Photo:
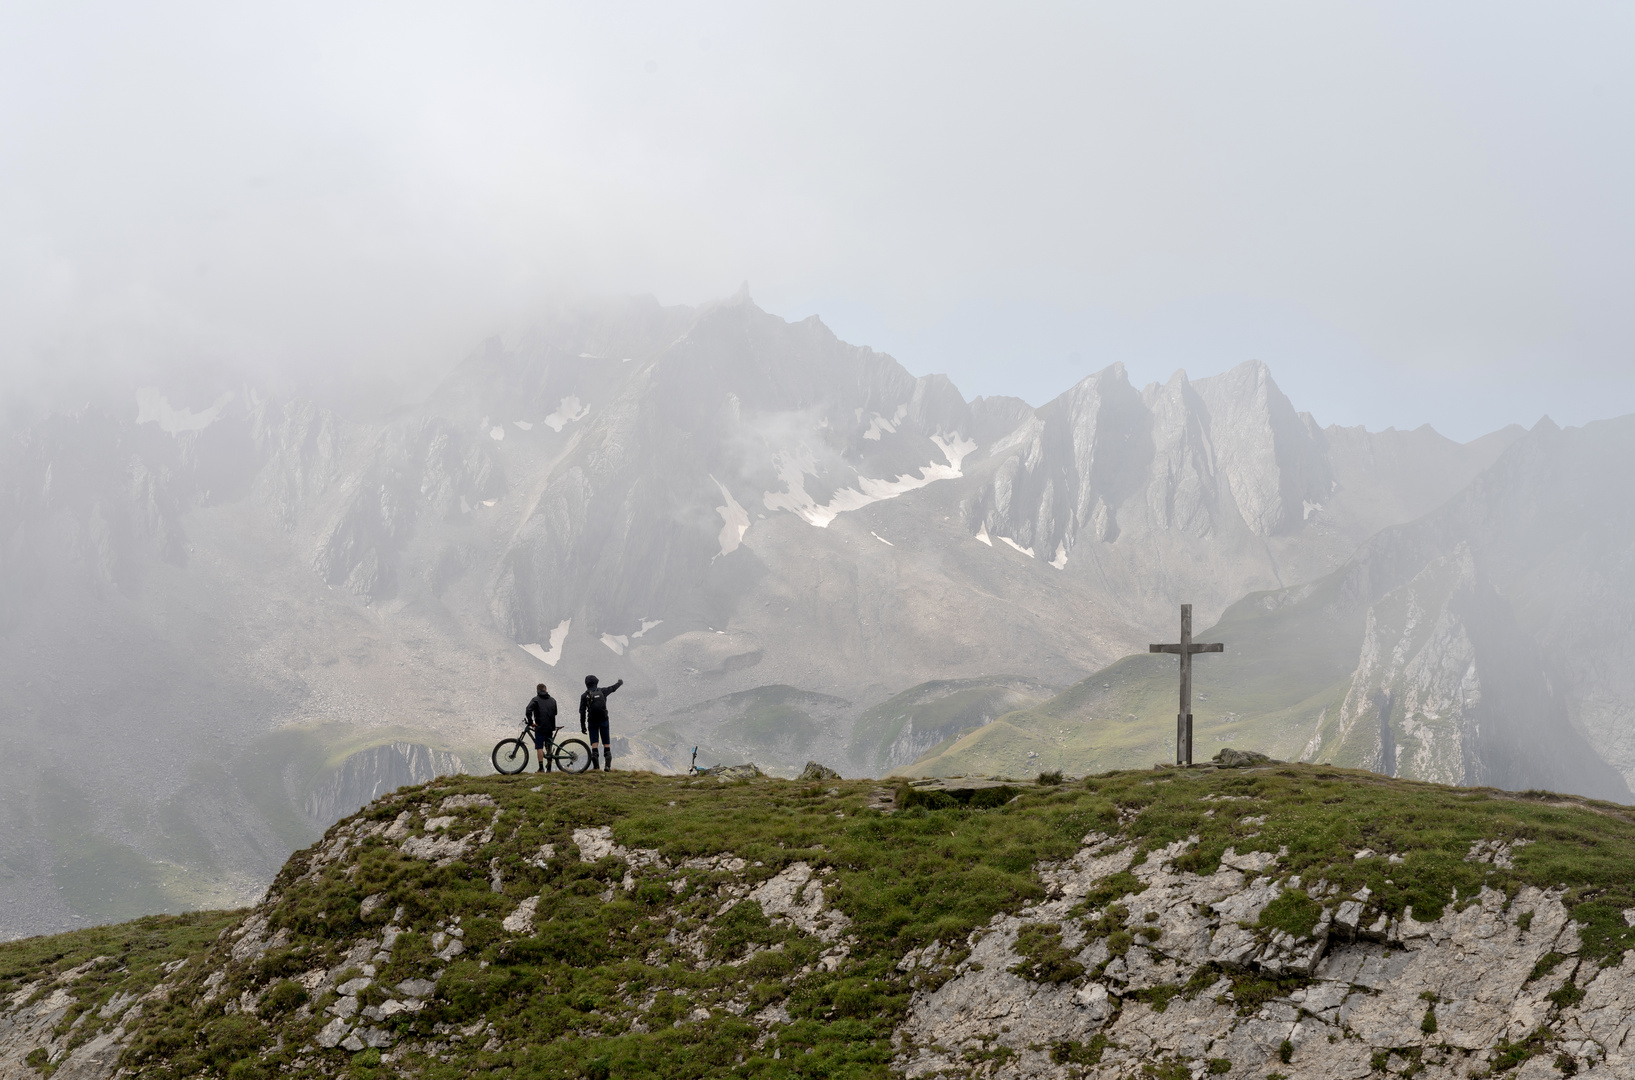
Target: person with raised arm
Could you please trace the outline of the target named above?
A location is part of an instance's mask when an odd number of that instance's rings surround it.
[[[600,687],[598,676],[588,674],[585,678],[586,689],[581,698],[579,710],[582,733],[589,735],[591,768],[611,770],[611,743],[606,696],[618,690],[623,684],[622,678],[608,687]]]

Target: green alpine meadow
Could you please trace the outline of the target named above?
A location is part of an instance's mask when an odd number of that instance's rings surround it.
[[[1543,1056],[1555,1075],[1613,1067],[1623,1049],[1595,1041],[1589,1012],[1614,986],[1635,943],[1635,811],[1578,797],[1446,787],[1327,767],[1262,762],[1243,768],[1158,768],[1022,782],[717,780],[635,774],[450,777],[383,796],[292,857],[254,909],[158,917],[0,946],[0,1065],[11,1075],[186,1077],[742,1077],[1055,1076],[1333,1075],[1337,1053],[1405,1075],[1496,1075]],[[1456,976],[1411,994],[1412,1023],[1398,1032],[1363,1011],[1415,988],[1413,972],[1459,942],[1476,919],[1484,951],[1454,960]],[[1527,1012],[1522,1027],[1473,1004],[1497,978],[1517,983],[1505,1008]],[[1164,1042],[1184,1016],[1215,1018],[1204,1043],[1186,1031]]]

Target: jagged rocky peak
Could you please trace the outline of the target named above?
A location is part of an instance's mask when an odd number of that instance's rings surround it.
[[[1308,506],[1327,500],[1333,485],[1323,434],[1309,414],[1297,412],[1272,379],[1269,369],[1261,361],[1249,361],[1219,376],[1200,380],[1194,385],[1207,411],[1208,428],[1219,468],[1231,490],[1239,512],[1256,535],[1269,536],[1298,529]]]
[[[662,307],[651,296],[575,302],[547,313],[509,345],[494,337],[472,353],[432,395],[443,410],[458,411],[464,419],[487,419],[503,429],[519,420],[531,426],[543,423],[558,431],[577,420],[588,407],[600,408],[626,379],[675,341],[699,317],[696,309],[680,306]]]
[[[1083,540],[1113,544],[1123,535],[1142,536],[1167,531],[1199,539],[1244,529],[1261,538],[1296,532],[1335,487],[1322,432],[1308,414],[1297,414],[1261,362],[1248,362],[1223,375],[1192,382],[1180,371],[1167,383],[1136,391],[1119,363],[1090,376],[1028,417],[988,450],[998,460],[985,496],[971,505],[973,524],[994,535],[1008,536],[1033,549],[1066,554]]]
[[[824,529],[839,515],[944,479],[958,478],[961,458],[975,449],[970,408],[944,376],[913,377],[889,356],[842,342],[816,318],[790,324],[741,299],[704,308],[677,338],[621,384],[613,398],[582,422],[580,439],[556,457],[528,456],[537,434],[518,436],[503,447],[516,483],[537,492],[519,529],[512,535],[492,592],[495,615],[525,642],[573,620],[626,639],[654,611],[675,622],[702,610],[697,584],[707,574],[728,574],[743,558],[719,568],[715,561],[735,554],[753,522],[781,512]]]
[[[719,397],[728,390],[738,398],[745,413],[815,410],[817,419],[849,430],[856,420],[848,414],[857,409],[888,417],[907,404],[914,391],[914,378],[888,355],[842,342],[815,316],[793,323],[767,313],[746,301],[720,304],[704,310],[681,337],[661,355],[655,369],[655,389],[661,392],[666,416],[692,431],[697,420],[712,416]]]

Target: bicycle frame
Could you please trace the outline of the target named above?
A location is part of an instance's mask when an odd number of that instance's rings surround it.
[[[533,737],[534,725],[526,723],[518,737],[526,746],[534,746]],[[548,753],[554,755],[558,745],[556,735],[560,728],[547,735],[543,749]]]

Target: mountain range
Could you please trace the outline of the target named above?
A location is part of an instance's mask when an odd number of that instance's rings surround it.
[[[487,341],[415,405],[342,409],[217,374],[98,394],[72,409],[12,405],[0,424],[0,682],[9,692],[0,847],[0,936],[44,932],[161,910],[240,904],[257,897],[288,854],[379,793],[449,771],[486,771],[489,747],[517,731],[534,684],[544,680],[570,716],[585,674],[627,681],[612,701],[618,767],[664,769],[747,760],[787,772],[814,758],[852,775],[1102,769],[1172,758],[1174,658],[1144,656],[1147,642],[1173,640],[1180,602],[1228,651],[1197,661],[1199,748],[1230,744],[1426,779],[1565,790],[1628,800],[1635,750],[1628,714],[1632,495],[1629,418],[1562,432],[1546,422],[1459,444],[1434,432],[1322,427],[1288,401],[1262,363],[1137,389],[1114,364],[1037,409],[1013,397],[967,399],[943,376],[914,377],[889,356],[841,341],[815,317],[791,324],[740,296],[694,309],[629,298],[563,307],[518,341]]]

